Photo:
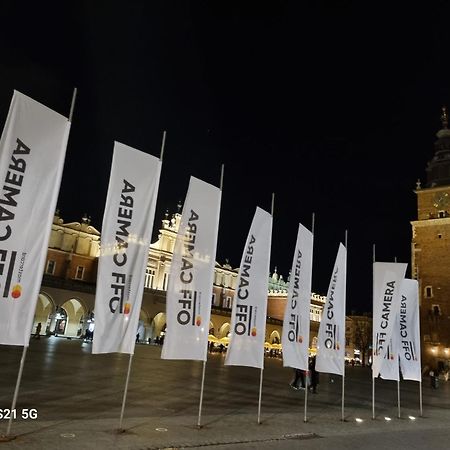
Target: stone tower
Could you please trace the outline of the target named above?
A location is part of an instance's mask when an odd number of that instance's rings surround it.
[[[413,276],[419,280],[419,296],[421,315],[422,356],[423,365],[428,365],[432,368],[443,368],[449,365],[450,361],[450,134],[447,111],[445,107],[441,109],[442,128],[437,134],[437,139],[435,143],[435,154],[426,168],[427,178],[426,184],[423,188],[418,180],[416,189],[418,210],[417,220],[412,222],[412,264]]]

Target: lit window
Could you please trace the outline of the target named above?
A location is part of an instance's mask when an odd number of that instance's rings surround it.
[[[154,286],[155,270],[150,268],[146,268],[145,279],[144,286],[147,288],[153,289]]]
[[[163,283],[163,290],[167,290],[169,275],[169,274],[165,272],[164,274]]]
[[[46,273],[49,274],[53,275],[55,271],[56,263],[54,260],[48,260],[47,262]]]
[[[75,279],[83,280],[85,267],[83,266],[77,266],[76,270]]]

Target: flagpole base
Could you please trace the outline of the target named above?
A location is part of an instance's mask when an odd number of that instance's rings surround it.
[[[0,442],[8,442],[13,440],[16,439],[17,436],[13,435],[5,436],[7,435],[0,435]]]

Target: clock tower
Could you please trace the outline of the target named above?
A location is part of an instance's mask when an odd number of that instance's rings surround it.
[[[419,297],[421,317],[422,359],[424,365],[428,365],[432,369],[443,369],[450,366],[450,131],[448,127],[448,119],[447,110],[443,106],[441,115],[442,123],[442,128],[437,134],[437,140],[435,144],[435,154],[426,168],[427,178],[426,186],[422,187],[419,180],[415,191],[417,195],[418,215],[417,220],[412,222],[412,266],[413,276],[419,280]]]

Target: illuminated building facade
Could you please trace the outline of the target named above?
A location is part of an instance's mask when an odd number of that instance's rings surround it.
[[[448,127],[447,111],[443,107],[442,118],[442,128],[437,134],[434,156],[427,166],[427,183],[423,188],[419,180],[415,191],[417,195],[417,220],[411,222],[412,228],[412,276],[419,281],[419,293],[421,316],[422,358],[423,364],[435,369],[442,369],[447,368],[450,362],[450,278],[449,274],[450,262],[450,131]]]
[[[90,224],[90,219],[86,216],[79,222],[65,223],[57,211],[53,221],[44,276],[35,314],[34,330],[39,322],[42,324],[42,333],[49,333],[69,337],[77,337],[84,336],[87,329],[93,330],[95,321],[94,315],[95,287],[101,233]],[[145,275],[145,286],[138,330],[141,341],[153,340],[163,334],[166,326],[165,299],[173,251],[181,216],[179,212],[172,215],[170,219],[168,214],[163,218],[158,238],[150,247]],[[238,268],[233,268],[227,261],[222,265],[216,262],[213,287],[211,320],[209,328],[210,333],[219,338],[227,337],[230,331],[230,320],[233,297],[237,282]],[[275,272],[269,278],[268,307],[266,330],[266,342],[278,344],[281,340],[283,315],[287,297],[288,284]],[[326,298],[312,293],[311,306],[311,331],[310,342],[315,346],[321,314]]]

